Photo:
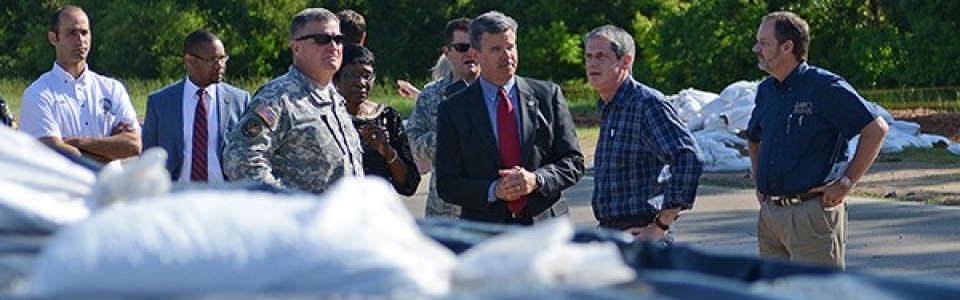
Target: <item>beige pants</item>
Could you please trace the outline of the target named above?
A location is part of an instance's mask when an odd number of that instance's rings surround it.
[[[762,202],[758,222],[758,239],[759,253],[761,257],[783,259],[791,261],[833,266],[845,268],[845,254],[847,217],[844,204],[830,208],[823,207],[821,197],[817,197],[794,206],[784,207],[773,205],[767,202]]]

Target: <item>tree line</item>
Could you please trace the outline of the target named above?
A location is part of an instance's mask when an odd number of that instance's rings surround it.
[[[792,10],[808,20],[813,34],[809,62],[834,71],[861,89],[945,86],[960,86],[960,40],[952,35],[960,31],[960,1],[952,0],[631,0],[343,0],[339,1],[275,0],[12,0],[3,2],[0,15],[6,19],[0,23],[0,69],[4,77],[35,78],[50,68],[55,54],[46,39],[51,13],[64,4],[81,5],[91,18],[94,48],[89,61],[93,70],[118,78],[173,78],[183,76],[182,39],[194,29],[204,28],[221,36],[231,57],[228,73],[231,77],[254,78],[272,77],[285,72],[290,62],[288,31],[291,16],[306,7],[324,7],[334,11],[350,7],[364,15],[368,24],[367,46],[376,53],[379,75],[394,78],[426,78],[441,49],[443,27],[449,19],[463,16],[472,17],[493,9],[514,17],[519,23],[520,74],[574,84],[583,82],[582,34],[599,25],[613,24],[629,30],[637,41],[638,58],[634,66],[635,77],[669,93],[690,87],[717,91],[736,80],[755,80],[765,76],[756,66],[756,58],[751,51],[760,18],[769,11]]]

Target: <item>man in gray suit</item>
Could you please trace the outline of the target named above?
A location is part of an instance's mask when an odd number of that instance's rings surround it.
[[[161,89],[148,96],[147,110],[143,128],[142,149],[161,147],[169,153],[166,167],[174,181],[223,182],[226,178],[223,171],[221,154],[226,142],[226,132],[235,125],[250,99],[248,92],[221,82],[226,70],[227,55],[223,43],[215,34],[202,30],[196,30],[186,37],[184,45],[184,60],[189,74],[185,79]]]

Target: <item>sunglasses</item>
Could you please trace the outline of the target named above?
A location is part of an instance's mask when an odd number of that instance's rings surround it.
[[[458,52],[462,52],[461,53],[469,51],[470,45],[469,43],[455,43],[448,46]]]
[[[297,41],[301,41],[309,39],[313,39],[316,44],[320,45],[327,45],[332,41],[338,44],[343,45],[344,35],[334,35],[322,33],[316,33],[318,34],[313,34],[301,36],[293,39]]]

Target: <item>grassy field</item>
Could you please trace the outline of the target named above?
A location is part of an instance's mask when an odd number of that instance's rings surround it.
[[[904,89],[890,90],[873,90],[861,91],[865,98],[878,103],[886,109],[905,109],[925,107],[936,110],[956,112],[960,111],[960,87],[944,87],[942,88]],[[564,87],[565,94],[568,100],[571,112],[577,115],[591,115],[595,116],[598,112],[596,106],[596,94],[583,83],[571,83]],[[181,78],[143,80],[139,79],[123,80],[139,115],[144,115],[147,95],[169,84],[181,80]],[[385,78],[377,81],[372,98],[376,101],[390,105],[397,109],[403,116],[408,116],[413,107],[414,101],[398,95],[393,79]],[[19,111],[21,98],[23,91],[32,80],[16,78],[0,78],[0,96],[4,97],[15,112]],[[252,92],[269,79],[263,79],[243,79],[230,81],[231,84]],[[422,86],[423,80],[421,80],[417,85]]]

